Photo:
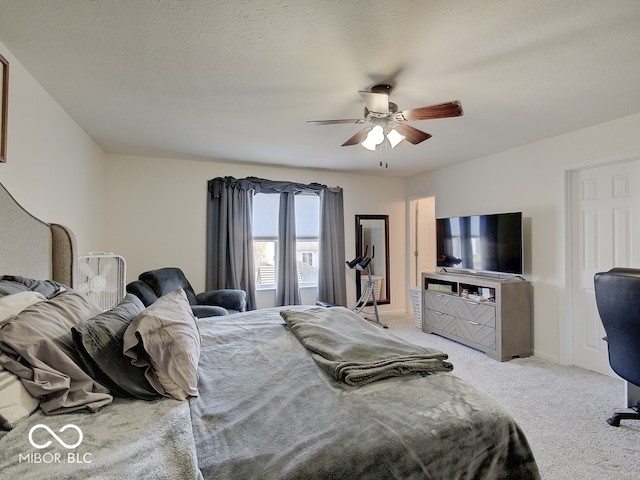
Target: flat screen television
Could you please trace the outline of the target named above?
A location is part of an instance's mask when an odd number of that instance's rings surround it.
[[[449,270],[453,269],[503,274],[523,274],[523,244],[522,213],[518,212],[483,215],[442,218],[436,219],[437,244],[437,266]]]

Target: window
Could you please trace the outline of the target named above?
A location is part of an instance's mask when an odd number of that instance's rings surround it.
[[[317,285],[318,278],[319,256],[319,196],[314,194],[301,194],[295,196],[296,222],[296,240],[298,279],[299,283],[303,285]]]
[[[275,194],[255,194],[253,204],[253,248],[256,282],[256,287],[274,286],[276,283],[275,277],[277,257],[279,195]]]
[[[275,286],[277,271],[279,194],[267,194],[259,193],[254,196],[253,209],[253,247],[256,284],[257,288],[267,288]],[[319,244],[319,196],[312,194],[300,194],[295,196],[296,224],[296,252],[298,276],[299,285],[316,285],[318,276]]]

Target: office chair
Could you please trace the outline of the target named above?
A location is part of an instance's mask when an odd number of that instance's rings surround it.
[[[614,268],[606,272],[596,273],[594,279],[596,303],[606,334],[605,340],[608,344],[609,359],[610,365],[614,372],[627,381],[640,387],[640,269],[624,268]],[[618,427],[621,419],[629,419],[640,420],[640,401],[633,408],[634,412],[616,412],[607,420],[610,425]]]

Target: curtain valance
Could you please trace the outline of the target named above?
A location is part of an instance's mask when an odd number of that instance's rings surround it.
[[[303,193],[311,193],[319,195],[322,190],[334,191],[334,189],[318,183],[303,184],[294,182],[269,180],[256,177],[249,177],[238,179],[228,176],[215,178],[208,181],[208,188],[211,198],[218,198],[224,190],[230,188],[242,191],[253,191],[254,194],[261,193],[273,194],[286,193],[292,193],[296,194]]]

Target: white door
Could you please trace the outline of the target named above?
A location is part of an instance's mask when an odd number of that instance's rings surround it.
[[[422,272],[434,272],[436,265],[435,228],[435,197],[424,197],[410,201],[410,246],[409,250],[410,254],[411,276],[410,287],[420,286]]]
[[[605,334],[597,310],[595,299],[593,278],[595,273],[608,270],[613,267],[623,267],[640,266],[640,206],[640,159],[627,162],[578,170],[571,173],[572,208],[571,213],[571,236],[573,243],[571,250],[572,280],[572,356],[574,364],[604,374],[615,376],[609,366],[607,346],[603,338]]]

